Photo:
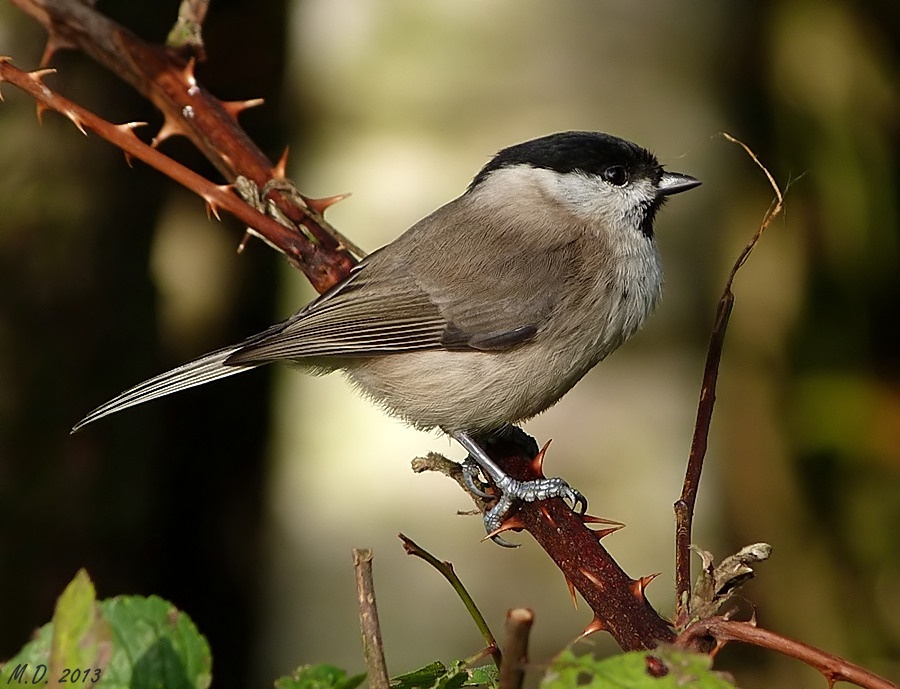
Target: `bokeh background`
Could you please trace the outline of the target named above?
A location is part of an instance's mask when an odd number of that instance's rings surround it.
[[[897,327],[900,286],[900,60],[900,7],[895,0],[830,1],[517,0],[300,0],[286,2],[215,1],[206,25],[209,62],[198,69],[199,80],[224,100],[264,96],[266,105],[241,117],[250,134],[274,159],[290,143],[292,176],[307,195],[354,194],[328,213],[333,223],[364,248],[375,249],[461,190],[498,148],[555,130],[606,130],[650,147],[669,167],[704,179],[702,188],[672,200],[656,223],[668,279],[664,301],[649,326],[582,382],[563,402],[525,427],[541,441],[554,438],[547,466],[589,495],[592,511],[629,524],[605,543],[632,576],[663,572],[648,593],[663,613],[672,611],[673,503],[680,492],[710,325],[727,270],[769,206],[772,192],[748,157],[717,134],[724,129],[747,142],[789,190],[785,215],[772,226],[736,283],[737,304],[726,344],[712,442],[698,508],[695,541],[722,557],[753,541],[769,541],[775,552],[745,592],[763,625],[900,679],[900,382]],[[68,430],[86,411],[133,383],[283,318],[312,296],[302,277],[259,242],[238,257],[239,224],[208,222],[200,201],[139,163],[129,169],[119,151],[48,113],[39,127],[30,100],[6,84],[0,115],[0,657],[10,657],[51,614],[56,596],[80,566],[89,569],[101,595],[156,592],[188,611],[212,644],[216,687],[265,686],[300,663],[331,662],[361,671],[350,548],[371,546],[390,671],[477,653],[481,640],[443,580],[403,554],[395,533],[402,531],[455,566],[496,630],[511,606],[531,606],[537,613],[531,660],[540,665],[579,634],[590,614],[573,608],[560,575],[524,534],[514,552],[483,543],[479,519],[456,516],[467,500],[449,480],[411,474],[408,460],[431,450],[461,456],[444,438],[409,430],[356,397],[338,376],[312,379],[275,367],[128,411],[69,437]],[[82,55],[62,53],[48,84],[113,121],[161,121],[149,105]],[[821,678],[801,664],[751,649],[727,648],[720,659],[746,687],[820,686]],[[6,2],[0,6],[0,51],[24,69],[38,66],[44,32]],[[162,41],[175,17],[177,2],[108,2],[100,8],[149,40]],[[162,149],[215,179],[215,172],[184,143],[173,139]],[[596,634],[589,643],[599,652],[612,651],[610,640]]]

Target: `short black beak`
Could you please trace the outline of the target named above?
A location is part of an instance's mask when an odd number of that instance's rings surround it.
[[[691,176],[675,172],[663,171],[657,186],[659,196],[667,196],[677,194],[694,188],[700,185],[701,181]]]

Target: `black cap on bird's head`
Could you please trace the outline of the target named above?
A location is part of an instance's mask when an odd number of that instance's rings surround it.
[[[687,175],[664,171],[657,158],[649,151],[629,141],[605,133],[580,131],[570,131],[552,134],[511,146],[498,152],[491,161],[486,164],[471,182],[469,189],[476,187],[493,172],[503,168],[524,165],[551,170],[562,174],[575,172],[599,176],[615,186],[624,186],[631,179],[650,179],[656,184],[660,196],[667,196],[696,187],[701,182]]]

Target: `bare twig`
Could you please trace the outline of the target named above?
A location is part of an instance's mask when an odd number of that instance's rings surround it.
[[[776,197],[775,201],[766,212],[760,225],[733,265],[718,305],[713,329],[708,350],[691,448],[681,495],[674,507],[676,519],[675,557],[676,599],[676,628],[683,628],[690,620],[689,599],[691,587],[691,556],[692,524],[695,506],[708,440],[715,400],[718,374],[727,328],[734,302],[732,287],[737,273],[744,264],[763,233],[783,209],[783,194],[773,177],[748,146],[728,134],[722,133],[726,139],[741,146],[763,172],[773,189]]]
[[[382,639],[377,610],[372,573],[372,551],[368,549],[352,549],[358,599],[360,626],[369,687],[373,689],[389,689],[390,683],[385,661]]]
[[[518,608],[508,611],[506,619],[503,655],[503,661],[500,666],[499,679],[499,689],[521,689],[524,679],[525,671],[528,661],[528,647],[530,631],[534,622],[534,611],[529,609]]]
[[[407,554],[421,558],[437,570],[451,585],[458,595],[481,633],[487,645],[487,650],[491,655],[498,669],[502,667],[501,662],[501,652],[491,631],[484,617],[454,570],[452,563],[440,560],[434,556],[403,534],[398,535]]]
[[[730,641],[740,641],[778,652],[801,661],[820,672],[824,675],[830,686],[839,681],[846,681],[868,689],[897,689],[898,685],[840,657],[759,627],[752,622],[729,620],[723,617],[714,617],[694,622],[683,631],[676,642],[677,647],[692,648],[703,644],[703,640],[712,637],[720,647]]]

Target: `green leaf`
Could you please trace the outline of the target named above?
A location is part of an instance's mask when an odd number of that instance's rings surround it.
[[[438,660],[428,665],[392,679],[391,684],[392,689],[458,689],[464,686],[496,686],[498,675],[495,666],[487,666],[471,669],[467,668],[467,661],[456,661],[448,668]]]
[[[88,689],[96,683],[102,689],[208,689],[211,679],[211,658],[207,643],[188,617],[169,603],[157,597],[122,596],[96,603],[92,586],[85,572],[80,572],[59,599],[54,617],[19,653],[0,668],[0,685],[65,683]]]
[[[344,670],[328,664],[321,664],[313,666],[308,665],[299,667],[292,675],[279,678],[275,683],[276,689],[355,689],[365,680],[365,673],[348,677]]]
[[[499,683],[499,670],[495,665],[491,664],[474,668],[470,670],[470,676],[465,686],[478,686],[497,687]]]
[[[190,618],[170,603],[158,597],[120,596],[101,602],[101,609],[112,626],[115,650],[104,680],[111,681],[109,687],[135,689],[207,689],[211,681],[211,654],[206,640],[198,631]]]
[[[711,670],[711,660],[709,656],[670,649],[656,649],[652,651],[626,653],[600,660],[590,655],[576,656],[568,649],[557,657],[541,682],[541,689],[679,689],[689,685],[692,689],[734,689],[734,685],[721,674]]]
[[[428,665],[396,677],[391,680],[391,685],[393,689],[419,689],[424,687],[429,688],[435,686],[439,679],[447,673],[447,669],[445,665],[438,660]]]
[[[111,631],[97,604],[93,585],[85,570],[80,570],[58,599],[52,622],[40,630],[36,638],[15,657],[0,668],[0,684],[26,684],[67,683],[89,688],[102,678],[112,653]]]
[[[65,679],[73,683],[82,683],[83,674],[100,678],[109,661],[111,653],[111,638],[109,625],[103,618],[97,605],[94,587],[86,571],[81,568],[59,598],[52,621],[53,633],[49,659],[49,678]]]

